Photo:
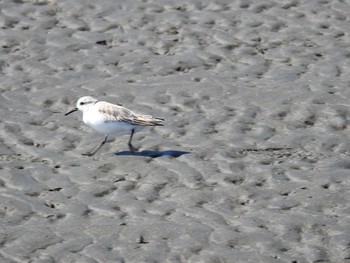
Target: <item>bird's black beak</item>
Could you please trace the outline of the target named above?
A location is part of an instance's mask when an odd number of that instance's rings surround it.
[[[65,116],[66,116],[78,110],[78,108],[75,108],[70,111],[66,113],[65,112]]]

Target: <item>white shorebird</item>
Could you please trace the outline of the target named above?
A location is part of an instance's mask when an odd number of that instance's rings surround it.
[[[105,135],[105,137],[101,144],[94,150],[84,155],[93,156],[106,142],[109,135],[114,135],[130,133],[130,137],[128,143],[129,149],[133,152],[137,150],[132,144],[132,138],[135,132],[138,132],[146,126],[163,126],[164,119],[154,117],[150,115],[143,115],[137,114],[123,107],[103,101],[99,101],[93,97],[85,96],[78,100],[75,108],[65,114],[66,116],[78,110],[83,111],[83,119],[84,123]]]

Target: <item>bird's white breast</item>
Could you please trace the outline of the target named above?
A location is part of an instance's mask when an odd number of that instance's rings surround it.
[[[112,121],[108,120],[107,116],[101,112],[96,109],[98,108],[94,107],[92,107],[87,110],[83,112],[83,119],[84,123],[98,131],[104,134],[123,134],[130,133],[131,129],[135,129],[135,131],[139,131],[142,127],[133,125],[125,122]]]

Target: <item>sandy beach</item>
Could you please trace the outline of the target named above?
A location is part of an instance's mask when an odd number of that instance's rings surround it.
[[[256,1],[211,0],[171,1],[140,0],[132,1],[5,0],[0,2],[0,115],[0,263],[52,263],[56,262],[109,263],[257,263],[350,262],[350,102],[350,32],[350,2],[338,0],[268,0]],[[112,137],[94,157],[82,155],[98,145],[105,137],[84,124],[80,112],[65,116],[80,97],[87,95],[126,107],[137,112],[165,118],[165,126],[148,128],[136,134],[132,143],[140,150],[135,154],[128,152],[127,136]]]

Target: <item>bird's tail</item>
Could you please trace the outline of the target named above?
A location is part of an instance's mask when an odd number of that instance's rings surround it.
[[[152,115],[140,115],[136,117],[138,118],[136,119],[134,119],[135,124],[139,125],[148,126],[164,126],[164,119],[151,116]]]
[[[156,125],[154,126],[164,126],[164,121],[166,121],[162,118],[157,118],[159,117],[154,118],[153,116],[152,122]]]

